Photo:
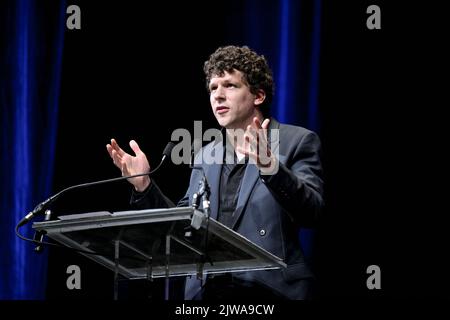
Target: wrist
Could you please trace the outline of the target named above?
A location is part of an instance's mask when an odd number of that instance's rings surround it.
[[[134,185],[135,191],[139,192],[143,192],[148,188],[151,183],[151,181],[150,177],[147,176],[143,178],[142,183],[141,183]]]

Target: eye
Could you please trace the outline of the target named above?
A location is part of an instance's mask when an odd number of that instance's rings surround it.
[[[228,83],[227,86],[229,88],[236,88],[237,86],[236,85],[232,83]]]

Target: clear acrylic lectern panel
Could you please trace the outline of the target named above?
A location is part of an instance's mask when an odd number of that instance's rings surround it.
[[[82,254],[129,279],[150,278],[208,274],[271,269],[278,269],[286,266],[281,259],[268,252],[237,233],[211,218],[204,219],[199,230],[190,226],[193,215],[201,213],[190,207],[114,212],[95,212],[65,216],[60,216],[57,220],[33,223],[33,228],[38,231],[45,231],[48,237],[71,248],[92,252],[101,255]]]

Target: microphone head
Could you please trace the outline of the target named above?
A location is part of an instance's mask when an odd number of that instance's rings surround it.
[[[202,141],[199,139],[194,139],[194,140],[191,146],[191,156],[189,165],[191,169],[195,167],[195,159],[196,155],[200,150],[202,147]]]
[[[163,151],[163,156],[166,157],[170,156],[173,148],[174,148],[175,145],[176,144],[171,141],[169,142],[168,143]]]

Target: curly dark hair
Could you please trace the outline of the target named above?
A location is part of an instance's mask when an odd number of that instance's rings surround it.
[[[255,95],[260,88],[266,93],[266,98],[263,104],[264,108],[260,110],[266,115],[268,114],[269,108],[274,92],[274,86],[272,72],[264,56],[257,53],[246,46],[241,47],[233,46],[226,46],[224,47],[220,47],[212,54],[210,56],[208,61],[206,61],[203,68],[206,76],[206,86],[209,93],[209,85],[210,81],[213,76],[223,76],[225,71],[231,73],[234,69],[243,72],[243,80],[247,82],[252,93]]]

